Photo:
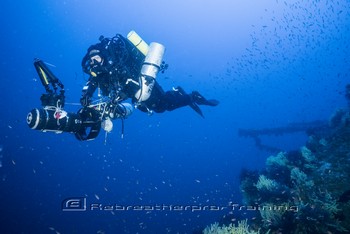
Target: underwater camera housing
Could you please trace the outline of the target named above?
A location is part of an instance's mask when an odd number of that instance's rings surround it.
[[[101,127],[101,123],[98,119],[98,116],[92,108],[86,108],[82,109],[77,113],[69,113],[59,108],[47,106],[40,109],[36,108],[29,112],[27,116],[27,123],[30,128],[34,130],[39,130],[45,132],[51,132],[60,133],[65,132],[74,133],[77,139],[82,141],[95,139],[98,135],[100,131]]]
[[[35,68],[46,91],[40,98],[41,102],[42,108],[35,108],[28,113],[26,120],[29,127],[34,130],[39,130],[45,132],[49,131],[51,132],[60,133],[65,132],[74,133],[77,139],[82,140],[93,140],[98,136],[101,126],[98,116],[98,112],[90,108],[85,108],[88,110],[79,110],[78,113],[69,113],[62,109],[65,103],[64,86],[56,76],[51,72],[43,61],[39,59],[35,59],[34,64]]]
[[[40,97],[42,108],[35,108],[28,113],[26,120],[29,127],[34,130],[39,130],[45,132],[51,132],[60,133],[64,132],[73,133],[77,139],[83,141],[95,139],[99,134],[103,120],[107,118],[113,119],[118,118],[124,118],[131,114],[133,110],[130,108],[130,104],[126,103],[110,103],[104,102],[81,108],[77,113],[67,112],[63,109],[65,103],[64,86],[47,67],[44,62],[35,58],[34,65],[46,92]]]

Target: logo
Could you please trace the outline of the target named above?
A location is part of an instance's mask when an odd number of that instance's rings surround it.
[[[243,211],[245,212],[250,211],[254,212],[259,211],[284,212],[298,212],[300,207],[296,206],[280,205],[276,204],[268,205],[260,205],[256,204],[252,205],[241,205],[234,203],[230,202],[228,206],[212,205],[206,205],[202,206],[196,205],[181,205],[163,204],[159,205],[155,204],[151,205],[132,205],[112,203],[105,204],[101,203],[91,203],[87,204],[87,197],[71,197],[63,200],[61,205],[62,211],[110,211],[114,212],[127,211],[144,211],[148,212],[153,211],[170,211],[179,212],[188,211],[193,212],[204,211],[223,211],[221,210]],[[98,198],[97,194],[95,198]]]
[[[86,211],[86,198],[82,197],[78,197],[80,198],[68,198],[64,200],[63,199],[62,206],[62,211]]]

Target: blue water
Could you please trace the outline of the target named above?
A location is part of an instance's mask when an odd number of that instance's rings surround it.
[[[229,203],[242,203],[239,185],[239,174],[242,168],[261,169],[270,153],[258,150],[251,139],[238,137],[238,128],[270,128],[283,126],[296,122],[327,120],[337,108],[346,106],[344,91],[350,75],[350,2],[345,0],[305,1],[242,1],[234,0],[200,1],[152,1],[49,0],[17,1],[4,0],[1,9],[2,34],[1,39],[1,67],[0,176],[0,233],[193,233],[229,214]],[[65,85],[68,103],[78,103],[82,88],[88,77],[83,74],[80,63],[89,46],[97,42],[100,35],[111,37],[118,33],[125,35],[133,29],[147,42],[157,41],[166,46],[165,60],[170,68],[156,79],[167,90],[180,84],[186,91],[199,90],[205,97],[219,99],[220,105],[216,107],[203,107],[205,120],[188,107],[165,113],[150,116],[137,110],[125,122],[125,137],[121,139],[121,122],[116,120],[113,132],[105,139],[103,131],[95,141],[79,142],[70,134],[45,133],[29,129],[25,120],[29,110],[40,107],[39,97],[44,91],[33,65],[33,58],[40,58],[55,66],[50,68]],[[264,143],[288,150],[300,148],[308,138],[303,132],[286,136],[264,139]],[[86,201],[87,211],[62,211],[62,202],[70,198],[79,198]],[[88,209],[97,204],[103,206],[134,207],[126,211]],[[185,206],[201,208],[208,206],[227,207],[220,211],[190,211]],[[148,211],[145,207],[163,206],[162,210]],[[79,107],[67,104],[67,111],[76,111]]]

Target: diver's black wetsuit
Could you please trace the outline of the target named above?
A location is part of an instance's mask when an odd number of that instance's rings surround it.
[[[82,92],[81,105],[88,106],[95,91],[98,87],[101,91],[103,96],[108,96],[110,99],[119,102],[131,98],[133,103],[137,104],[137,108],[145,112],[153,111],[159,113],[166,111],[170,111],[187,105],[194,109],[198,114],[203,115],[198,105],[205,105],[216,106],[219,102],[215,100],[207,100],[201,95],[195,91],[188,95],[181,87],[165,92],[156,80],[150,96],[146,101],[139,102],[135,97],[135,93],[141,88],[139,77],[144,57],[135,46],[119,34],[111,39],[104,38],[100,39],[101,42],[90,47],[82,62],[84,72],[90,75],[89,79]],[[100,56],[103,60],[99,63],[93,63],[91,58],[96,55]]]

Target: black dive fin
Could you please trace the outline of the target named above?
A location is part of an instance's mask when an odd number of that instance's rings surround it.
[[[190,107],[201,116],[204,118],[204,116],[201,110],[197,104],[193,102],[189,104]]]
[[[208,100],[197,91],[193,91],[191,95],[192,99],[196,104],[200,105],[217,106],[219,103],[220,102],[214,99],[212,99]]]
[[[220,102],[219,101],[214,99],[210,99],[209,101],[208,99],[204,105],[213,106],[217,106]]]

